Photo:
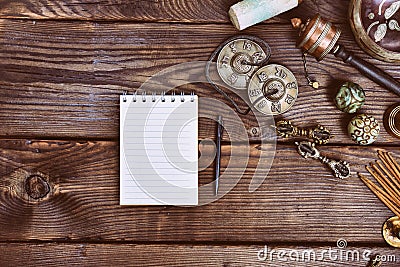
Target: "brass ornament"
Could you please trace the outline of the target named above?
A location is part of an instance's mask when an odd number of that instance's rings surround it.
[[[269,64],[269,65],[262,67],[255,72],[251,78],[248,87],[248,93],[249,99],[255,109],[260,112],[267,115],[271,114],[274,115],[282,114],[291,108],[297,98],[298,92],[298,83],[293,73],[284,66],[276,64]]]
[[[276,115],[281,114],[288,110],[294,103],[297,98],[298,92],[298,84],[296,78],[290,70],[283,66],[276,64],[270,64],[266,65],[271,55],[271,51],[269,45],[263,40],[255,36],[241,35],[229,39],[224,42],[214,51],[206,65],[206,76],[207,80],[214,88],[219,93],[232,103],[238,113],[244,115],[248,114],[251,108],[244,110],[240,109],[235,100],[227,94],[213,82],[210,76],[210,66],[212,61],[217,58],[216,68],[221,79],[228,87],[238,90],[246,90],[249,98],[249,106],[251,106],[264,115]]]
[[[382,230],[383,237],[387,243],[393,247],[400,248],[400,221],[399,217],[395,216],[390,218],[384,223]]]
[[[243,90],[243,93],[246,93],[244,89],[247,89],[249,77],[257,69],[267,63],[271,55],[271,50],[267,42],[255,36],[245,35],[240,35],[232,37],[221,43],[211,55],[206,65],[205,70],[206,79],[212,87],[228,101],[232,104],[237,113],[243,115],[247,115],[251,110],[251,108],[241,109],[235,99],[231,97],[214,82],[210,75],[211,67],[215,61],[219,60],[212,69],[216,69],[215,71],[219,74],[220,78],[229,88]],[[241,86],[238,86],[237,81],[240,77]],[[251,49],[255,49],[258,51],[251,54]],[[222,49],[227,53],[221,53]],[[250,63],[249,57],[253,58]],[[241,48],[237,44],[242,44]],[[262,52],[259,52],[260,48]]]
[[[384,125],[389,134],[397,138],[400,138],[400,104],[396,104],[392,106],[385,112],[384,121]]]
[[[224,46],[219,53],[217,60],[217,70],[220,77],[226,84],[233,88],[241,90],[247,89],[248,83],[251,77],[261,63],[262,64],[269,57],[259,44],[247,38],[239,38],[231,41]]]
[[[328,143],[331,137],[330,131],[323,126],[319,125],[312,128],[302,128],[293,126],[291,122],[287,120],[282,120],[277,122],[275,127],[278,136],[285,138],[292,137],[307,137],[313,140],[317,144],[324,144]]]
[[[381,255],[377,254],[375,255],[371,258],[369,263],[368,263],[367,267],[378,267],[382,266],[382,264]]]
[[[348,131],[349,135],[354,142],[360,145],[369,145],[375,142],[379,136],[380,130],[380,126],[377,120],[372,116],[365,114],[359,114],[350,121],[348,125]]]
[[[319,160],[323,163],[327,165],[333,172],[333,173],[336,178],[345,179],[350,177],[351,175],[349,163],[346,162],[341,160],[339,161],[327,158],[326,156],[322,156],[315,146],[315,143],[314,143],[307,141],[304,141],[300,142],[294,142],[297,146],[298,152],[301,156],[307,159],[307,158],[311,158]]]

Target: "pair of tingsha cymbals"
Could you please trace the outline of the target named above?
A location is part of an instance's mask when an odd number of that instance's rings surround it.
[[[298,95],[298,83],[293,73],[288,69],[282,65],[274,64],[262,65],[269,60],[270,54],[270,50],[268,46],[264,49],[256,42],[247,38],[237,38],[227,43],[221,50],[218,56],[217,63],[217,69],[222,81],[232,88],[239,90],[247,90],[249,99],[255,109],[265,115],[276,115],[284,113],[292,107]]]

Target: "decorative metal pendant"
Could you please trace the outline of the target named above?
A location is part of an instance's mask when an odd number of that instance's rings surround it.
[[[264,51],[259,44],[247,38],[238,38],[240,39],[235,39],[226,44],[221,50],[218,56],[217,63],[217,70],[220,77],[227,85],[236,89],[243,90],[247,89],[250,78],[260,65],[269,59],[270,51]]]
[[[270,114],[275,115],[282,114],[293,106],[298,94],[298,83],[293,73],[284,66],[276,64],[270,64],[257,70],[250,80],[248,87],[248,93],[250,101],[255,108],[255,109],[264,114],[268,115]]]
[[[302,128],[291,125],[293,124],[288,120],[282,120],[278,122],[277,122],[275,127],[276,129],[277,135],[278,135],[284,138],[293,137],[301,137],[299,136],[307,137],[313,140],[315,143],[320,144],[324,144],[328,143],[331,136],[330,131],[323,126],[322,125],[318,125],[313,128]]]
[[[298,146],[298,152],[302,157],[307,158],[311,158],[319,160],[323,163],[327,165],[333,172],[335,177],[342,179],[349,178],[351,175],[349,163],[345,161],[339,161],[333,160],[321,155],[320,153],[315,146],[315,144],[311,142],[305,141],[301,141],[303,142],[298,142],[294,143]]]

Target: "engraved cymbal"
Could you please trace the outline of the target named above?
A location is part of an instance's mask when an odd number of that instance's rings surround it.
[[[269,114],[276,115],[284,113],[292,107],[298,95],[298,83],[293,73],[284,66],[276,64],[270,64],[257,70],[250,80],[248,88],[248,93],[250,101],[255,108],[255,109],[264,114],[269,115]]]
[[[253,41],[245,38],[239,38],[227,43],[221,50],[218,56],[217,63],[217,70],[219,75],[224,82],[231,87],[242,90],[247,89],[248,83],[253,74],[262,62],[269,58],[270,54],[262,49],[260,45]]]

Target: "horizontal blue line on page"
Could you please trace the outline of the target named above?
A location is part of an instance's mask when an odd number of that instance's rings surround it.
[[[140,108],[136,107],[127,109],[127,110],[124,114],[122,110],[122,114],[137,115],[149,116],[156,115],[164,115],[168,114],[187,115],[193,115],[190,117],[196,118],[198,117],[198,113],[193,110],[193,107],[184,107],[180,106],[178,107],[174,106],[176,107],[171,107],[167,108],[163,107],[144,107]],[[161,110],[167,112],[155,112],[154,113],[155,109]],[[179,109],[180,112],[175,112]],[[182,111],[187,111],[185,112]]]
[[[153,148],[155,149],[149,148],[144,149],[147,151],[163,151],[162,148]],[[134,148],[132,149],[128,149],[126,148],[123,150],[128,151],[132,151],[132,150],[136,151],[138,150]],[[125,155],[130,156],[135,156],[132,154],[133,155],[127,154]]]
[[[174,143],[159,142],[157,143],[139,142],[140,143],[132,142],[125,142],[125,144],[132,145],[162,145],[177,144],[176,142]],[[189,145],[192,143],[188,143],[187,142],[183,143],[178,143],[181,145]]]
[[[160,179],[152,179],[154,180],[148,179],[144,179],[142,180],[138,178],[134,178],[123,180],[127,182],[132,182],[136,181],[141,182],[158,182],[162,181],[171,182],[181,182],[190,181],[187,179],[171,179],[163,180],[162,177],[154,176],[154,175],[151,177],[156,177]],[[140,175],[143,176],[151,176],[149,175]]]
[[[168,164],[172,166],[171,169],[175,169],[176,168],[172,165],[181,164],[185,164],[189,163],[187,161],[183,161],[182,163],[182,161],[178,162],[174,161],[175,162],[165,161],[161,162],[147,161],[134,161],[133,163],[137,164],[142,163],[160,164]],[[142,168],[138,168],[139,170]],[[160,168],[155,168],[158,169]]]
[[[192,192],[163,192],[165,191],[160,192],[147,190],[146,193],[150,193],[163,194],[189,194]],[[125,191],[126,194],[133,193],[133,194],[138,192],[129,192]]]
[[[156,181],[162,180],[162,176],[161,178],[158,174],[153,174],[147,173],[145,174],[141,174],[138,176],[150,176],[160,178],[159,180]],[[179,174],[164,174],[161,176],[175,175],[173,176],[177,177],[187,176],[189,174],[183,173]],[[128,180],[124,180],[127,181],[132,181],[138,178],[134,178],[132,177]],[[184,181],[188,179],[182,179],[178,181]],[[125,174],[128,175],[132,175],[129,173]],[[170,181],[170,179],[167,180]]]
[[[155,170],[154,168],[137,168],[136,167],[135,172],[137,172],[141,170]],[[174,167],[169,167],[171,168],[156,168],[156,170],[176,170]]]
[[[152,158],[163,158],[167,159],[172,158],[182,158],[182,156],[167,156],[169,157],[165,156],[149,156]],[[146,163],[150,162],[153,163],[157,163],[150,160],[152,159],[149,159],[149,161],[142,162],[134,161],[132,162],[137,163]],[[133,156],[131,157],[138,156],[146,156],[146,154],[136,154],[138,155],[129,154],[129,156]],[[170,161],[166,161],[164,162],[168,162]]]
[[[136,186],[132,186],[126,185],[128,186],[124,186],[124,188],[140,188],[142,187]],[[151,188],[168,188],[170,187],[162,186],[151,186]],[[181,184],[180,186],[182,186]]]
[[[136,198],[126,197],[122,199],[132,200],[130,199],[135,200],[140,200],[138,199],[145,200],[147,205],[148,201],[153,199],[149,197],[150,198]],[[184,200],[189,198],[162,198],[162,200]],[[161,202],[156,202],[159,203],[163,205],[165,204]],[[189,199],[191,199],[190,197]],[[166,204],[168,204],[167,202]]]

